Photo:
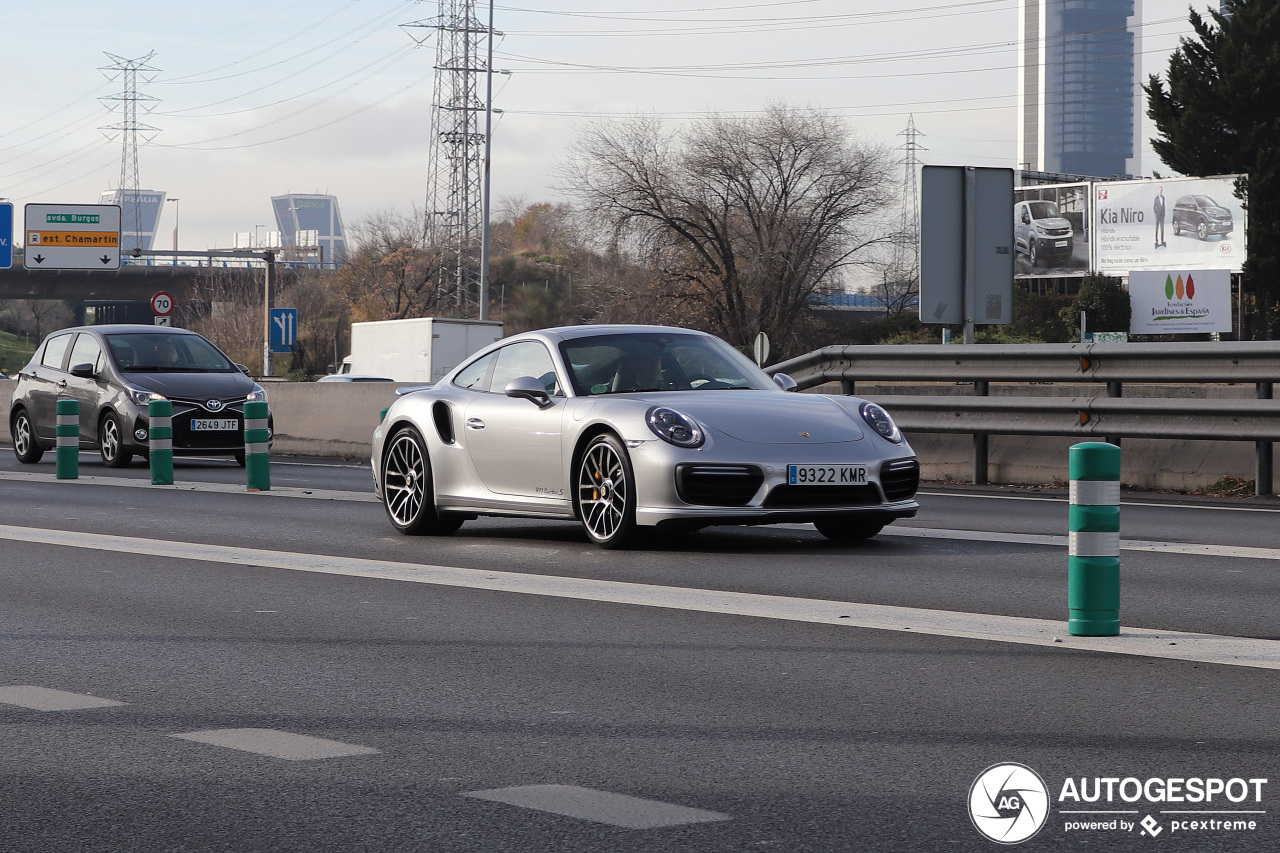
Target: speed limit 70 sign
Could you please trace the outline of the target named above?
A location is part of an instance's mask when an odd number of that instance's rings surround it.
[[[171,314],[175,306],[174,300],[171,294],[161,291],[154,294],[151,300],[151,307],[155,315],[160,316],[167,316]]]

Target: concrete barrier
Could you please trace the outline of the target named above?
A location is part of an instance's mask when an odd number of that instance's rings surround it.
[[[300,383],[274,382],[266,385],[276,430],[272,453],[367,460],[371,451],[371,434],[379,421],[379,412],[396,400],[394,383]],[[1255,466],[1254,445],[1248,442],[1125,440],[1121,482],[1136,488],[1184,490],[1203,488],[1226,475],[1252,480]],[[992,483],[1067,485],[1068,473],[1064,463],[1069,448],[1079,440],[1069,437],[992,436],[989,440],[989,475]],[[923,479],[931,480],[953,479],[968,483],[972,472],[973,446],[970,436],[910,432],[908,438],[920,459]],[[860,382],[857,394],[883,404],[892,414],[894,394],[943,393],[939,386],[894,386]],[[5,416],[0,423],[0,439],[11,444],[7,414],[15,380],[0,380],[0,398]],[[1125,389],[1128,396],[1180,396],[1187,392],[1158,386],[1133,386]],[[1208,390],[1212,397],[1252,398],[1253,386],[1215,386]],[[1031,386],[1035,393],[1059,396],[1080,395],[1080,385]],[[957,395],[972,395],[970,386],[952,386]],[[824,386],[822,392],[839,393],[838,386]],[[1001,386],[992,386],[993,396],[1002,392]]]

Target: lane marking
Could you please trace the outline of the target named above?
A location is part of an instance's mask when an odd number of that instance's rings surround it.
[[[237,484],[199,483],[183,483],[167,486],[156,486],[146,480],[111,477],[81,477],[74,481],[57,481],[52,475],[26,472],[0,472],[0,480],[57,483],[60,488],[69,483],[81,483],[93,485],[260,496],[374,503],[381,503],[372,492],[276,487],[266,492],[250,492]],[[881,537],[894,536],[946,539],[1062,547],[1068,547],[1068,535],[1025,534],[915,527],[894,525],[886,528]],[[1121,550],[1271,560],[1280,559],[1280,549],[1210,544],[1163,542],[1151,540],[1121,540]],[[776,524],[774,528],[813,531],[811,524]],[[1051,500],[1044,498],[1005,497],[998,499]],[[1243,508],[1247,511],[1271,511]]]
[[[1225,506],[1216,504],[1184,503],[1127,500],[1121,499],[1120,506],[1208,510],[1246,512],[1280,513],[1280,507]],[[934,497],[954,497],[999,500],[1050,502],[1067,503],[1068,499],[1067,495],[1059,496],[1014,495],[974,493],[918,491],[918,495]]]
[[[1120,637],[1072,637],[1066,634],[1065,620],[1051,620],[723,591],[352,558],[0,525],[0,539],[154,557],[426,584],[431,585],[816,624],[909,632],[971,639],[1271,669],[1280,669],[1280,641],[1141,628],[1123,628]]]
[[[243,751],[291,761],[313,760],[374,754],[381,752],[374,748],[270,729],[253,728],[207,730],[169,735],[170,737]]]
[[[26,685],[0,686],[0,703],[13,705],[37,711],[60,711],[92,709],[121,706],[126,703],[94,696]]]
[[[1007,533],[948,529],[920,528],[894,525],[886,528],[877,538],[895,536],[1007,543],[1067,548],[1069,544],[1069,535],[1050,535]],[[1232,546],[1213,544],[1166,542],[1161,541],[1121,539],[1119,548],[1124,551],[1167,553],[1188,555],[1271,560],[1280,560],[1280,549],[1245,546]],[[799,529],[807,529],[808,525],[794,525]]]
[[[57,480],[53,475],[34,472],[0,472],[0,481],[56,483],[61,487],[65,484],[77,483],[94,486],[113,486],[159,490],[235,494],[261,496],[375,503],[380,503],[370,488],[369,492],[273,486],[269,491],[248,491],[245,485],[196,481],[180,482],[173,485],[154,485],[148,480],[106,476],[81,476],[75,480]]]
[[[731,820],[730,815],[572,785],[544,784],[470,792],[466,796],[628,829],[650,829]]]

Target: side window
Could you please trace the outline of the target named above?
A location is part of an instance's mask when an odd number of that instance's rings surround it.
[[[489,387],[488,379],[490,371],[496,359],[496,353],[492,353],[475,361],[460,371],[453,381],[455,385],[477,391],[487,391]]]
[[[539,380],[548,394],[556,395],[561,392],[551,357],[543,345],[535,341],[527,341],[510,345],[498,351],[498,356],[490,387],[495,393],[501,393],[509,382],[520,377],[531,376]]]
[[[61,370],[63,359],[72,337],[69,333],[51,338],[46,344],[41,360],[43,366]]]
[[[71,352],[71,356],[68,362],[68,367],[86,363],[93,364],[95,372],[102,369],[102,351],[97,339],[88,333],[80,333],[77,337]]]

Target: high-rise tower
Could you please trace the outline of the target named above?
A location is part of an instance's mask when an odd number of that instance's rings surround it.
[[[1070,175],[1106,177],[1139,173],[1140,104],[1138,97],[1140,41],[1135,35],[1141,14],[1141,0],[1022,0],[1019,11],[1020,76],[1019,87],[1018,165],[1021,169]]]

